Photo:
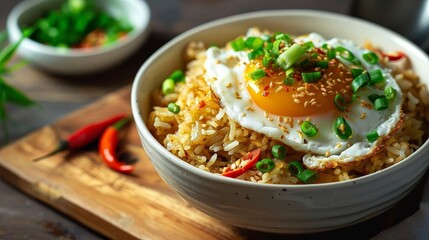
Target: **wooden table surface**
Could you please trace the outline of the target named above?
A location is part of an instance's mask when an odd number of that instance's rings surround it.
[[[24,136],[30,132],[47,124],[51,123],[70,112],[90,103],[111,92],[131,83],[138,69],[147,57],[168,40],[180,33],[199,24],[222,17],[245,12],[268,9],[289,9],[293,8],[310,9],[317,9],[346,14],[351,12],[352,0],[339,1],[335,0],[293,0],[285,1],[273,0],[255,1],[237,0],[233,1],[221,0],[147,0],[152,12],[152,28],[148,39],[141,49],[126,61],[108,71],[90,76],[74,77],[67,77],[48,74],[30,66],[21,69],[8,78],[9,82],[16,86],[40,103],[42,107],[26,109],[8,107],[12,121],[9,127],[12,141]],[[11,186],[0,180],[0,239],[103,239],[103,237],[77,222],[20,192]],[[14,6],[20,2],[19,0],[0,0],[0,30],[5,28],[7,15]],[[421,196],[417,193],[407,197],[408,202],[413,204],[409,211],[405,212],[403,217],[413,213],[417,208]],[[379,222],[373,220],[364,224],[375,224],[389,226],[393,222]],[[342,231],[345,232],[362,228],[352,227]],[[383,219],[397,219],[398,216],[390,218],[388,216]],[[376,231],[369,234],[371,236],[376,235]]]

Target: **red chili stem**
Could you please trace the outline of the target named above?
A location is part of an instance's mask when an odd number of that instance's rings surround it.
[[[120,161],[116,152],[117,146],[119,142],[119,133],[120,129],[127,124],[130,120],[130,118],[124,118],[118,122],[113,125],[109,126],[104,132],[100,140],[99,145],[99,153],[103,160],[106,165],[110,168],[121,173],[129,174],[136,168],[132,165],[126,164]]]
[[[68,149],[75,150],[86,146],[99,138],[105,129],[115,123],[124,118],[126,114],[119,114],[102,121],[90,124],[79,129],[73,133],[65,140],[60,140],[60,141],[56,149],[49,153],[41,157],[35,159],[32,161],[38,161],[51,156],[57,153]]]

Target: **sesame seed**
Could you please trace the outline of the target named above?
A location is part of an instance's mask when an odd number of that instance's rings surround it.
[[[343,132],[345,131],[345,124],[343,123],[339,125],[339,129]]]
[[[295,98],[294,101],[295,103],[299,104],[301,101],[299,99]]]
[[[268,118],[268,120],[272,122],[273,120],[273,118]]]
[[[302,132],[300,131],[298,131],[299,136],[302,140],[304,138]]]
[[[264,117],[267,118],[269,117],[269,113],[265,111],[264,113]]]
[[[304,91],[306,89],[303,87],[299,87],[298,86],[297,91]]]
[[[337,143],[336,146],[337,148],[341,148],[342,144],[341,143]]]
[[[276,90],[275,91],[275,92],[279,92],[283,87],[284,86],[278,86]]]
[[[298,125],[301,125],[303,121],[300,119],[298,120],[297,121]]]
[[[307,95],[311,96],[315,96],[316,94],[312,92]]]
[[[339,78],[337,78],[337,82],[341,82],[343,81]]]
[[[317,100],[314,98],[313,97],[310,101],[310,103],[315,102]]]
[[[226,87],[229,88],[233,85],[231,84],[233,83],[229,82],[227,84],[226,82]]]
[[[310,104],[313,106],[317,104],[318,103],[315,101]]]
[[[324,96],[325,96],[329,95],[325,92],[322,92],[323,97]]]
[[[326,92],[327,91],[326,88],[322,87],[321,90],[322,92]]]
[[[306,121],[310,122],[312,120],[310,119],[312,118],[308,117],[307,116]]]
[[[328,151],[326,153],[325,151],[325,156],[328,157],[332,154]]]
[[[365,119],[366,115],[366,113],[362,113],[360,117],[360,119]]]
[[[333,74],[333,72],[331,72],[327,75],[330,76],[334,75]]]
[[[304,107],[308,107],[306,106],[310,103],[307,101],[304,102]]]
[[[243,112],[242,114],[241,112],[241,117],[245,117],[246,115],[247,114]]]

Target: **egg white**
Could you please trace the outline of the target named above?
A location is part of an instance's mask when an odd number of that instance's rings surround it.
[[[332,46],[342,45],[353,53],[364,64],[367,70],[378,69],[382,70],[387,86],[393,87],[397,92],[396,98],[390,101],[388,109],[382,111],[361,107],[361,101],[369,102],[367,96],[374,93],[381,95],[384,94],[383,90],[375,87],[369,87],[359,90],[358,99],[348,106],[349,111],[339,114],[335,112],[328,112],[321,114],[302,117],[293,117],[293,125],[284,120],[289,116],[279,116],[268,114],[254,103],[246,88],[246,83],[244,73],[249,60],[245,51],[235,51],[227,47],[223,48],[211,47],[206,51],[206,60],[204,65],[206,72],[205,79],[215,95],[219,98],[222,106],[229,117],[244,127],[266,135],[287,145],[298,151],[304,152],[303,162],[307,167],[322,169],[333,161],[342,164],[358,160],[373,153],[380,143],[389,136],[392,131],[396,129],[402,118],[402,94],[398,85],[387,69],[381,69],[379,65],[369,65],[360,57],[366,50],[359,47],[349,40],[335,38],[327,41],[317,34],[313,33],[308,35],[299,37],[294,41],[302,43],[312,40],[317,48],[326,43]],[[339,116],[345,116],[353,131],[352,137],[345,140],[338,138],[333,129],[334,119]],[[298,121],[305,121],[308,117],[320,132],[314,137],[307,137],[302,134]],[[366,134],[375,129],[381,138],[372,143],[367,140]],[[260,34],[253,30],[251,34]],[[366,115],[364,119],[360,119],[362,115]],[[344,65],[350,64],[343,60]]]

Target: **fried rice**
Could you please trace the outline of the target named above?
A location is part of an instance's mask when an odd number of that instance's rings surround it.
[[[221,106],[216,96],[211,91],[204,78],[205,45],[200,42],[191,42],[186,50],[186,81],[182,84],[176,84],[174,93],[166,95],[162,94],[161,90],[154,92],[152,104],[154,109],[150,114],[148,124],[152,133],[165,148],[184,161],[202,170],[216,174],[221,174],[228,165],[232,169],[239,167],[243,156],[247,153],[257,148],[261,149],[261,158],[272,158],[271,147],[277,144],[283,144],[260,133],[245,128],[229,118]],[[429,96],[426,86],[419,81],[419,77],[413,72],[411,64],[408,58],[404,58],[393,65],[385,58],[381,58],[381,64],[392,68],[392,75],[397,81],[405,96],[403,109],[405,116],[402,126],[384,144],[381,150],[374,155],[366,159],[348,164],[335,166],[319,171],[316,183],[336,182],[352,179],[375,172],[393,165],[403,160],[419,148],[427,138],[427,128],[429,120]],[[243,180],[262,183],[281,184],[300,184],[299,179],[288,171],[288,163],[302,158],[305,153],[298,152],[287,146],[287,158],[280,160],[274,159],[275,167],[270,171],[264,173],[254,168],[236,178]],[[169,102],[176,102],[181,108],[180,114],[172,114],[166,107]],[[379,51],[369,43],[365,43],[364,48]]]

